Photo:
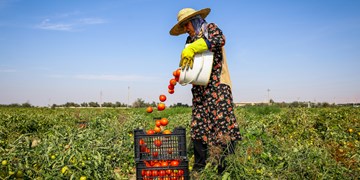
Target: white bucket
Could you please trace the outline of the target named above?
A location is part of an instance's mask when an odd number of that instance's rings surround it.
[[[213,52],[208,51],[204,51],[206,52],[195,54],[194,59],[193,68],[191,69],[185,70],[187,69],[181,70],[181,71],[179,79],[179,84],[183,85],[184,86],[188,84],[199,85],[201,85],[206,86],[209,82],[210,77],[212,68],[213,60]]]

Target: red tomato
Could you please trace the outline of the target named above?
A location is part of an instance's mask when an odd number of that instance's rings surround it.
[[[160,147],[162,145],[162,141],[160,139],[156,139],[154,142],[155,146]]]
[[[168,93],[170,94],[174,94],[174,90],[168,89]]]
[[[155,167],[161,167],[161,164],[158,162],[157,162],[152,166]]]
[[[155,123],[156,126],[159,127],[161,126],[161,124],[160,120],[156,120]]]
[[[168,84],[168,89],[170,90],[174,90],[174,85],[170,84],[169,86]]]
[[[159,170],[159,176],[165,176],[166,175],[166,171],[164,170]]]
[[[145,175],[147,176],[151,176],[152,174],[151,170],[146,170]]]
[[[163,103],[159,103],[158,106],[158,110],[161,111],[165,109],[165,104]]]
[[[166,126],[168,123],[168,119],[167,118],[163,118],[160,120],[160,124],[163,126]]]
[[[156,170],[152,170],[152,176],[158,176],[158,171]]]
[[[153,112],[153,108],[150,106],[146,108],[146,112],[151,113]]]
[[[166,96],[162,94],[162,95],[159,96],[159,100],[162,102],[165,102],[167,98],[166,97]]]
[[[142,170],[141,173],[142,176],[145,176],[146,170]]]
[[[155,131],[152,129],[151,129],[147,131],[147,135],[150,135],[155,134]]]
[[[167,175],[169,175],[173,172],[172,171],[171,169],[167,169],[166,172]]]
[[[180,169],[180,171],[179,169],[177,175],[179,176],[183,176],[184,174],[184,170]]]
[[[174,166],[175,167],[179,165],[179,161],[176,160],[172,160],[170,164],[170,166]]]
[[[169,166],[168,162],[164,161],[162,163],[161,161],[161,166],[164,167],[168,167]]]
[[[139,140],[139,145],[144,145],[145,143],[146,142],[142,139]]]
[[[153,157],[157,157],[158,156],[158,152],[156,151],[154,152],[153,153]]]
[[[178,83],[177,82],[175,78],[174,79],[170,79],[169,83],[174,86]]]

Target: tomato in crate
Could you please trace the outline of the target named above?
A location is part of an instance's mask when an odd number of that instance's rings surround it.
[[[145,160],[165,160],[174,159],[187,160],[186,147],[186,132],[185,128],[181,127],[176,127],[173,131],[169,131],[165,133],[160,133],[146,132],[142,129],[138,129],[134,130],[134,145],[135,161],[137,162]]]
[[[141,161],[136,163],[136,178],[137,180],[158,179],[163,179],[184,180],[190,180],[189,176],[188,161],[186,160],[182,160],[184,161],[174,159],[172,160],[163,160],[157,161],[159,160]],[[176,164],[176,166],[171,166],[170,164]],[[174,162],[176,163],[171,163]]]

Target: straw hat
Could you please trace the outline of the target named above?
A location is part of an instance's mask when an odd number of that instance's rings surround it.
[[[170,35],[174,35],[176,36],[181,34],[186,33],[186,31],[182,24],[183,23],[193,17],[197,15],[200,15],[204,20],[210,12],[212,10],[209,8],[202,9],[198,11],[194,10],[196,9],[189,8],[185,8],[181,10],[180,10],[177,16],[177,20],[178,20],[177,24],[169,31]]]

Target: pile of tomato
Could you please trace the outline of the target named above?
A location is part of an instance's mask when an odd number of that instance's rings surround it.
[[[143,180],[151,180],[155,179],[162,180],[185,180],[184,174],[185,174],[183,169],[162,169],[158,170],[143,170],[141,171],[141,175]]]

